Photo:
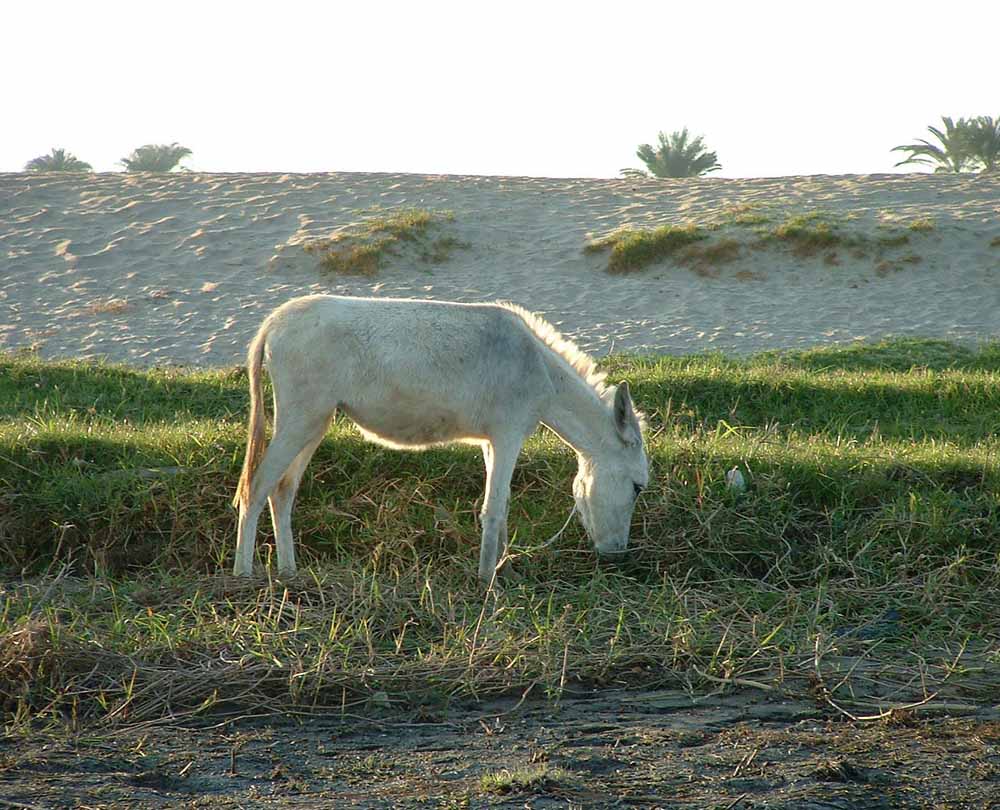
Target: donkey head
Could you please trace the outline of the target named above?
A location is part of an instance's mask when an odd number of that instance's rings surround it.
[[[582,524],[599,554],[614,554],[624,552],[628,546],[630,524],[635,503],[639,494],[648,483],[648,462],[644,447],[640,420],[634,408],[627,383],[623,382],[616,388],[610,423],[607,432],[598,443],[599,449],[589,456],[579,455],[579,469],[573,487],[574,495]]]

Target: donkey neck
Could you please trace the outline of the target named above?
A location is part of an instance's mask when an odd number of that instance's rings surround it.
[[[604,401],[596,388],[574,371],[559,363],[550,363],[549,374],[554,392],[543,413],[541,422],[557,434],[559,438],[585,458],[591,458],[600,451],[611,437],[613,423],[609,405]]]

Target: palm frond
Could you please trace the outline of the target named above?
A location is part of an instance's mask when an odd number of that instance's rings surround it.
[[[59,148],[53,148],[49,154],[37,157],[29,161],[25,166],[25,171],[32,172],[48,172],[61,171],[84,172],[93,170],[91,165],[78,159],[66,150]]]
[[[668,134],[661,131],[658,135],[658,143],[656,148],[649,144],[641,144],[635,153],[654,176],[675,178],[699,176],[708,172],[721,169],[716,153],[707,151],[702,136],[697,136],[692,139],[686,127]]]
[[[191,150],[176,143],[170,144],[147,144],[136,149],[131,154],[120,161],[127,171],[132,172],[144,171],[153,172],[169,172],[177,168],[181,160],[192,154]]]
[[[940,146],[934,144],[924,139],[917,139],[917,143],[894,147],[890,151],[910,152],[910,156],[894,165],[898,166],[914,163],[933,166],[936,172],[952,172],[957,173],[974,167],[976,160],[970,148],[971,144],[970,138],[972,122],[960,117],[957,122],[947,116],[942,116],[943,130],[933,126],[927,126],[928,131],[936,138]]]

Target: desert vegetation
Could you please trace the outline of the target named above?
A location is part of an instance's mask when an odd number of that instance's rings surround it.
[[[53,148],[48,154],[37,157],[27,162],[24,168],[25,172],[90,172],[92,168],[90,164],[77,158],[66,150],[61,148]]]
[[[347,421],[336,421],[305,477],[295,521],[305,573],[286,583],[269,573],[249,583],[228,578],[236,520],[229,503],[242,460],[247,394],[243,371],[140,370],[9,356],[0,361],[0,487],[4,504],[0,628],[0,703],[8,729],[133,721],[260,708],[342,711],[404,709],[439,718],[453,701],[529,692],[556,701],[564,692],[613,685],[685,686],[697,690],[737,684],[799,689],[827,709],[867,715],[902,701],[932,699],[938,684],[951,683],[970,699],[995,694],[1000,568],[995,539],[1000,533],[998,417],[1000,410],[1000,347],[965,348],[932,341],[901,341],[736,360],[719,356],[608,358],[611,379],[627,379],[648,418],[653,478],[635,513],[632,554],[618,565],[598,562],[575,523],[548,547],[572,506],[573,455],[545,432],[529,440],[514,478],[511,516],[513,571],[499,589],[484,597],[476,578],[481,459],[472,447],[403,454],[364,442]],[[829,669],[844,656],[879,661],[858,690],[850,672]],[[746,488],[727,487],[726,471],[740,469]],[[877,705],[868,699],[872,677],[881,685]]]
[[[372,275],[380,268],[387,257],[405,248],[411,249],[418,260],[437,265],[448,260],[456,249],[466,246],[455,235],[439,233],[443,225],[454,221],[454,214],[449,211],[436,211],[418,208],[407,208],[385,213],[378,209],[368,218],[327,238],[307,241],[302,246],[307,253],[318,256],[320,268],[328,272],[358,275]]]
[[[652,228],[625,227],[589,241],[583,246],[586,253],[608,252],[607,272],[615,274],[636,272],[656,263],[670,261],[705,275],[713,275],[720,266],[733,262],[748,251],[766,249],[789,250],[796,258],[805,259],[821,255],[827,264],[838,265],[838,250],[849,250],[856,257],[872,256],[877,265],[885,261],[886,253],[911,243],[911,236],[926,235],[935,229],[934,220],[926,217],[880,225],[874,234],[855,226],[848,220],[820,211],[781,215],[749,206],[740,206],[726,211],[720,217],[703,223],[668,224]]]
[[[180,161],[192,154],[191,150],[175,142],[171,144],[148,144],[135,149],[130,155],[123,158],[120,162],[127,172],[170,172],[180,168]]]
[[[704,136],[691,137],[686,127],[681,130],[670,133],[659,132],[657,145],[642,144],[638,147],[636,155],[646,167],[646,170],[630,168],[620,170],[624,177],[635,178],[651,177],[662,178],[673,178],[696,177],[721,169],[716,153],[708,150],[704,143]]]
[[[994,172],[1000,165],[1000,120],[989,116],[953,119],[945,116],[942,120],[942,127],[927,126],[936,143],[926,139],[917,139],[915,143],[897,146],[891,150],[910,153],[906,158],[894,165],[899,166],[911,164],[933,166],[935,173],[958,173],[967,171]]]
[[[608,271],[612,273],[628,273],[676,255],[693,244],[709,238],[707,231],[693,224],[666,225],[651,229],[622,228],[604,237],[590,242],[584,248],[585,252],[592,253],[610,250]]]

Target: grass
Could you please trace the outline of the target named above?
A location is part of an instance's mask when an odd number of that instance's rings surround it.
[[[480,778],[480,788],[482,792],[502,795],[514,792],[536,792],[555,786],[564,785],[572,781],[569,774],[558,768],[552,768],[545,762],[534,766],[511,770],[505,769],[497,772],[485,774]]]
[[[110,299],[96,301],[88,305],[84,310],[88,314],[92,315],[105,314],[120,314],[129,310],[129,303],[127,299],[117,298],[108,298]]]
[[[653,478],[635,513],[632,554],[619,565],[598,562],[575,522],[551,548],[536,549],[561,526],[570,508],[575,459],[557,440],[540,432],[527,443],[514,478],[510,522],[517,559],[513,578],[486,600],[475,578],[482,460],[470,447],[406,454],[366,444],[344,421],[336,421],[305,477],[294,517],[304,574],[293,580],[236,581],[222,573],[230,566],[236,516],[228,506],[243,454],[246,384],[243,371],[148,370],[5,356],[0,363],[0,708],[11,730],[49,721],[79,727],[215,711],[271,710],[405,712],[440,719],[452,703],[500,693],[548,695],[603,686],[682,684],[697,689],[751,681],[779,688],[815,677],[829,657],[891,659],[909,683],[957,682],[972,697],[997,688],[1000,577],[1000,345],[971,349],[934,341],[898,341],[735,360],[719,356],[607,359],[611,379],[627,378],[650,423],[649,446]],[[862,684],[837,677],[828,687],[846,706],[860,700]],[[740,494],[726,488],[725,472],[739,466],[749,486]],[[264,518],[261,554],[270,560],[269,522]]]
[[[736,239],[724,238],[717,241],[707,243],[699,242],[688,246],[678,258],[679,263],[691,266],[698,274],[712,275],[717,266],[734,262],[742,253],[741,243]]]
[[[426,209],[403,209],[381,216],[375,216],[331,238],[310,241],[303,245],[305,252],[319,256],[320,267],[327,272],[354,275],[375,275],[388,256],[396,253],[409,243],[416,247],[418,258],[426,262],[441,263],[448,260],[455,249],[467,246],[456,238],[448,235],[431,238],[431,233],[442,224],[455,220],[452,212],[437,212]]]
[[[844,233],[835,226],[824,220],[816,213],[808,213],[789,217],[766,233],[761,239],[764,244],[776,242],[788,244],[793,254],[800,258],[811,257],[819,253],[841,247],[854,245],[857,241]]]
[[[670,259],[703,275],[714,276],[718,267],[735,261],[743,253],[742,249],[787,248],[796,258],[811,258],[822,254],[824,263],[830,266],[839,266],[839,250],[850,249],[858,259],[874,252],[877,265],[886,271],[885,253],[910,244],[911,234],[892,226],[879,225],[892,231],[874,237],[855,229],[846,228],[844,222],[832,222],[829,213],[814,211],[788,216],[780,223],[751,205],[736,205],[727,209],[721,220],[705,224],[666,225],[653,229],[623,228],[587,243],[583,249],[587,254],[611,249],[607,269],[611,273],[635,272],[655,263]],[[924,233],[934,228],[933,220],[923,218],[906,223],[907,230],[914,233]],[[740,230],[734,233],[734,229],[751,229],[751,235],[745,237]],[[712,241],[713,233],[725,231],[721,237]]]
[[[611,248],[607,271],[614,274],[629,273],[670,257],[694,243],[708,238],[708,231],[696,225],[666,225],[653,229],[638,229],[626,228],[594,241],[585,246],[585,252],[596,252]]]
[[[913,265],[921,263],[923,260],[921,256],[917,254],[908,254],[894,260],[883,260],[876,264],[875,269],[876,274],[882,277],[889,275],[890,273],[899,271],[903,269],[904,265]]]
[[[757,205],[744,203],[730,206],[724,210],[724,223],[750,227],[751,226],[764,225],[771,221],[771,215],[761,210]]]

